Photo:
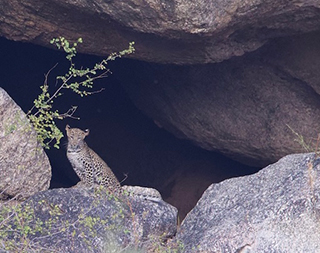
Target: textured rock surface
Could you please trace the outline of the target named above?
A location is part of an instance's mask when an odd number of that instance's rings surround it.
[[[0,19],[0,35],[16,40],[29,41],[47,46],[51,37],[64,36],[70,39],[76,39],[81,36],[86,43],[80,50],[81,52],[101,55],[105,55],[114,50],[122,50],[131,40],[135,41],[137,50],[134,57],[143,60],[166,63],[201,63],[216,62],[254,50],[258,48],[271,38],[317,30],[320,24],[319,15],[319,1],[295,1],[285,0],[281,1],[271,0],[266,1],[256,0],[245,1],[239,0],[229,1],[225,0],[215,1],[199,0],[195,2],[187,0],[129,0],[106,1],[96,0],[92,1],[30,0],[21,1],[15,0],[1,0]]]
[[[17,252],[23,248],[26,253],[32,249],[36,251],[40,250],[46,252],[121,252],[125,249],[135,249],[139,247],[151,247],[153,243],[160,243],[160,241],[173,236],[176,231],[176,224],[177,210],[172,206],[164,202],[154,202],[133,198],[123,200],[115,198],[102,190],[98,191],[88,190],[81,188],[75,189],[56,189],[42,192],[36,194],[23,203],[20,213],[22,218],[27,214],[32,213],[28,216],[33,218],[24,221],[25,226],[30,226],[30,231],[23,235],[19,229],[14,224],[15,220],[7,221],[2,227],[1,231],[9,235],[2,239],[1,247],[10,241],[14,241],[14,251]],[[17,230],[8,229],[9,223]],[[18,243],[26,241],[24,245]],[[31,231],[36,232],[32,235]]]
[[[319,95],[315,90],[320,88],[319,81],[320,58],[308,57],[309,54],[318,55],[320,47],[315,45],[320,38],[319,34],[308,35],[313,39],[292,38],[291,47],[286,49],[285,44],[288,40],[284,40],[280,43],[274,43],[265,49],[240,58],[236,58],[217,64],[213,64],[190,66],[155,65],[135,62],[128,65],[121,65],[121,72],[126,71],[126,75],[119,75],[125,88],[136,105],[163,127],[181,138],[188,139],[207,150],[218,150],[226,155],[249,165],[264,166],[276,161],[287,154],[305,152],[302,146],[296,141],[297,136],[289,129],[288,125],[297,133],[305,138],[306,143],[315,144],[320,120],[320,104]],[[293,68],[301,70],[296,73],[294,69],[290,72],[286,69]],[[296,49],[303,44],[305,49]],[[282,45],[281,50],[277,49],[277,45]],[[305,59],[299,64],[299,58]],[[277,60],[273,61],[273,54]],[[286,56],[281,58],[278,54]],[[305,51],[311,51],[305,55]]]
[[[29,123],[24,113],[21,109],[4,90],[0,86],[0,176],[0,193],[6,195],[13,197],[17,195],[23,198],[28,197],[39,191],[47,190],[49,187],[51,176],[51,169],[49,161],[43,149],[37,141],[36,134]]]
[[[320,76],[320,60],[319,56],[320,52],[320,31],[298,36],[293,36],[290,38],[281,38],[276,40],[264,49],[264,60],[275,68],[284,72],[292,76],[293,79],[300,80],[312,88],[316,93],[320,95],[320,82],[319,84]]]
[[[175,241],[183,243],[185,252],[319,252],[320,248],[319,238],[320,234],[320,204],[319,200],[320,194],[320,160],[315,158],[314,154],[298,154],[285,157],[278,162],[265,168],[256,174],[239,178],[231,179],[210,186],[205,192],[194,209],[187,216],[180,228]]]
[[[187,67],[160,66],[153,69],[143,70],[146,66],[133,63],[133,67],[125,67],[124,72],[128,77],[127,89],[136,104],[152,118],[175,135],[192,141],[198,145],[209,150],[217,150],[244,163],[256,166],[263,166],[277,160],[287,154],[303,151],[287,125],[306,138],[307,143],[317,136],[319,118],[318,79],[319,60],[315,57],[320,49],[314,50],[306,45],[312,43],[312,47],[317,49],[319,34],[309,35],[299,41],[291,38],[277,39],[282,46],[280,51],[275,43],[273,50],[262,55],[260,59],[248,59],[246,55],[240,59],[232,59],[219,64],[212,64]],[[136,41],[136,58],[164,63],[196,63],[217,62],[258,48],[271,38],[317,30],[319,26],[319,1],[236,1],[197,1],[197,5],[190,1],[185,0],[107,1],[60,1],[28,0],[23,2],[15,0],[2,0],[0,11],[0,34],[10,39],[28,41],[44,45],[53,37],[62,36],[72,39],[83,37],[85,42],[78,51],[102,55],[125,48],[130,40]],[[130,75],[130,71],[134,73],[137,77]]]

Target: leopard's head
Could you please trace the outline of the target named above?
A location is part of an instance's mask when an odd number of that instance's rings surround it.
[[[89,135],[89,129],[84,130],[84,131],[78,128],[72,128],[68,125],[66,125],[66,131],[68,139],[68,152],[78,152],[83,149],[86,145],[85,141],[84,140],[87,135]]]

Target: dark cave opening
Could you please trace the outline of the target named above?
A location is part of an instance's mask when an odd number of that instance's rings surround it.
[[[64,129],[66,124],[84,129],[89,128],[91,133],[86,139],[89,146],[99,154],[112,169],[120,181],[125,180],[121,184],[136,185],[156,188],[162,195],[164,200],[177,207],[179,211],[181,220],[192,209],[204,191],[210,184],[219,182],[228,178],[246,175],[257,172],[259,168],[250,167],[236,162],[217,153],[207,151],[193,145],[187,141],[176,138],[171,134],[157,126],[154,122],[135,107],[117,79],[117,75],[126,75],[117,71],[117,64],[125,64],[126,69],[130,72],[130,64],[134,64],[135,60],[125,61],[118,59],[116,64],[110,63],[110,69],[114,73],[107,78],[96,81],[95,86],[98,90],[103,87],[104,91],[88,97],[81,98],[74,94],[67,92],[56,100],[56,108],[63,112],[73,105],[79,106],[76,113],[82,120],[68,119],[56,122],[59,128]],[[26,113],[32,106],[33,101],[40,92],[40,87],[43,83],[45,75],[56,63],[60,63],[52,72],[49,79],[50,89],[55,90],[55,76],[64,73],[68,67],[64,53],[34,45],[20,42],[15,42],[0,38],[1,52],[0,70],[1,74],[1,85]],[[51,188],[69,187],[77,183],[78,179],[66,157],[65,150],[66,137],[63,137],[61,149],[54,149],[46,150],[52,167],[52,173]],[[78,54],[77,61],[84,66],[90,66],[102,59],[101,57]]]

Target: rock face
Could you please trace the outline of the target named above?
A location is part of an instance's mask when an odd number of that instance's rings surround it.
[[[55,189],[35,194],[13,211],[19,214],[27,230],[20,227],[17,220],[9,218],[0,225],[2,233],[0,248],[17,252],[41,251],[48,252],[119,252],[123,250],[152,247],[155,242],[159,247],[161,242],[174,235],[176,231],[177,211],[174,207],[164,202],[152,202],[135,198],[117,199],[102,189],[94,191],[82,188],[75,189]],[[2,210],[3,218],[11,214]]]
[[[265,166],[288,154],[301,152],[305,152],[303,146],[296,141],[297,137],[294,131],[304,137],[307,144],[315,145],[317,136],[320,117],[319,80],[320,59],[315,57],[308,57],[303,55],[315,55],[320,49],[314,41],[319,41],[319,34],[312,34],[305,38],[291,38],[290,48],[286,49],[286,40],[272,44],[268,48],[244,57],[236,58],[217,64],[186,66],[163,65],[140,63],[131,63],[122,66],[121,73],[126,72],[126,75],[118,75],[134,103],[158,124],[181,138],[187,139],[208,150],[216,150],[238,161],[254,166]],[[300,45],[305,45],[305,49],[295,50]]]
[[[280,1],[275,0],[263,1],[222,0],[216,1],[199,0],[195,3],[188,0],[148,0],[144,1],[134,0],[101,1],[97,0],[92,1],[28,0],[22,2],[17,0],[1,0],[0,19],[0,35],[13,40],[27,41],[48,46],[48,41],[54,37],[63,36],[72,39],[83,38],[86,44],[81,48],[79,52],[101,55],[105,55],[115,50],[122,50],[131,41],[135,41],[137,50],[134,57],[142,60],[166,63],[188,64],[218,62],[234,56],[242,55],[246,52],[255,50],[264,44],[270,38],[313,31],[319,29],[319,2],[315,0],[311,1],[292,1],[288,0]]]
[[[19,196],[19,198],[25,198],[30,196],[39,191],[47,190],[49,187],[51,176],[51,167],[48,159],[43,149],[38,142],[36,134],[26,117],[24,113],[21,109],[0,86],[0,176],[0,195],[8,195],[11,197]]]
[[[190,212],[182,223],[174,241],[184,245],[184,252],[320,252],[320,222],[319,218],[320,210],[320,180],[319,176],[320,170],[320,159],[313,154],[297,154],[285,157],[278,162],[265,168],[256,174],[239,178],[231,179],[210,186],[205,192],[194,209]]]
[[[71,40],[82,37],[85,43],[79,48],[79,52],[103,55],[126,48],[129,41],[136,41],[136,53],[130,57],[142,60],[160,63],[193,64],[188,66],[138,64],[134,62],[124,70],[127,80],[123,82],[128,92],[139,108],[163,127],[181,138],[187,139],[206,149],[218,151],[243,163],[255,166],[264,166],[276,161],[287,154],[305,151],[295,140],[296,136],[293,131],[304,137],[307,143],[316,143],[319,118],[319,74],[320,62],[316,56],[319,52],[319,33],[309,34],[305,33],[319,30],[319,1],[274,1],[251,1],[231,0],[211,1],[199,0],[196,4],[189,0],[103,1],[96,0],[92,1],[28,0],[22,2],[17,0],[2,0],[0,12],[0,35],[10,39],[30,42],[48,46],[49,39],[62,35]],[[284,36],[303,34],[300,38]],[[262,47],[261,51],[243,55]],[[197,63],[210,63],[203,66]]]

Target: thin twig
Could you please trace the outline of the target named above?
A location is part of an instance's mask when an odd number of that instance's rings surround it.
[[[59,64],[57,63],[50,69],[49,70],[45,75],[44,85],[48,85],[48,77],[51,71],[55,68],[57,68],[55,67]],[[35,107],[35,105],[33,105],[33,107],[28,111],[27,115],[31,114],[31,113]]]
[[[315,153],[315,158],[317,159],[319,156],[319,151],[318,153],[319,149],[320,135],[319,133],[318,135],[316,144]]]
[[[120,184],[124,182],[128,177],[128,174],[126,173],[124,173],[125,178],[120,182]]]
[[[59,114],[60,117],[66,118],[70,118],[79,120],[81,118],[77,117],[74,117],[73,115],[77,109],[79,107],[75,106],[71,106],[73,107],[71,108],[66,112],[62,114]]]

